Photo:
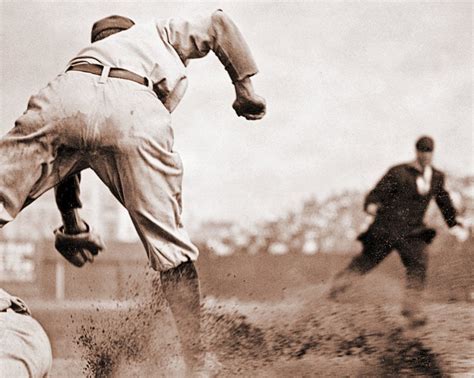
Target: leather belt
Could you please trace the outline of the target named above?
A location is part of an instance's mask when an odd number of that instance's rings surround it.
[[[149,86],[149,82],[148,78],[139,75],[125,69],[119,68],[110,68],[108,75],[108,77],[124,79],[132,81],[148,87]],[[89,73],[96,75],[101,76],[105,66],[93,64],[76,64],[78,65],[73,65],[67,68],[66,72],[71,71],[79,71]]]

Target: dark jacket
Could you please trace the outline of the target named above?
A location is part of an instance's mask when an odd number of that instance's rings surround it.
[[[370,203],[378,204],[378,211],[374,220],[368,231],[360,236],[360,240],[369,237],[382,238],[390,242],[409,236],[426,236],[427,229],[423,222],[426,211],[432,198],[434,198],[448,226],[452,227],[456,225],[456,211],[453,205],[449,194],[444,186],[444,173],[432,167],[433,172],[430,189],[426,195],[419,194],[417,189],[416,180],[421,173],[412,162],[391,167],[375,187],[366,197],[364,205],[365,210]],[[432,235],[429,241],[434,237],[434,230]]]

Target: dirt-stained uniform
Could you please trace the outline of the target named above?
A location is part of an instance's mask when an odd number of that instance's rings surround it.
[[[173,268],[186,261],[195,261],[199,251],[190,240],[181,222],[181,190],[183,167],[179,155],[173,148],[173,133],[170,115],[186,91],[186,67],[188,60],[203,57],[212,50],[226,68],[233,83],[251,76],[258,72],[247,45],[236,26],[220,9],[211,14],[187,19],[175,18],[140,24],[92,44],[83,49],[70,62],[67,70],[51,82],[29,101],[27,111],[17,120],[14,128],[0,140],[0,227],[13,219],[20,210],[67,177],[86,168],[92,168],[113,194],[127,209],[147,252],[150,262],[154,269],[163,271]],[[86,70],[100,65],[100,73],[81,70],[86,66]],[[117,77],[117,68],[126,73],[125,78]],[[130,74],[143,80],[142,84],[130,79]]]
[[[250,77],[256,73],[257,69],[246,43],[237,27],[224,12],[218,10],[209,14],[188,19],[175,18],[139,24],[123,16],[109,16],[93,24],[91,39],[93,43],[82,50],[69,63],[66,70],[30,100],[27,111],[17,120],[14,128],[0,140],[0,227],[13,219],[18,212],[50,188],[55,187],[57,203],[64,225],[55,230],[55,248],[73,265],[81,267],[103,248],[100,239],[79,216],[79,172],[91,167],[128,211],[146,250],[151,266],[159,272],[159,279],[152,289],[156,293],[163,293],[173,314],[178,330],[187,371],[193,374],[203,372],[207,365],[201,344],[200,325],[200,299],[199,278],[193,262],[197,259],[198,250],[190,240],[181,222],[181,187],[183,170],[180,158],[174,149],[170,113],[176,108],[186,89],[186,65],[190,59],[203,57],[212,50],[227,70],[235,90],[236,98],[232,105],[237,115],[250,120],[262,119],[266,110],[265,100],[254,92]]]

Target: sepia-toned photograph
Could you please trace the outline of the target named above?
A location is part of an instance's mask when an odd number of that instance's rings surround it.
[[[473,3],[468,1],[199,1],[0,1],[0,378],[171,378],[448,377],[474,377],[474,288]]]

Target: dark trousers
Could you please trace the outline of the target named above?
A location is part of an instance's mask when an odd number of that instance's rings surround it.
[[[362,252],[353,259],[342,274],[348,272],[363,275],[367,273],[374,268],[388,256],[393,250],[397,250],[400,256],[402,262],[406,269],[407,284],[407,288],[420,291],[424,289],[426,282],[426,276],[428,257],[426,250],[427,243],[423,240],[416,238],[405,238],[393,243],[389,243],[383,240],[372,240],[364,242]]]

